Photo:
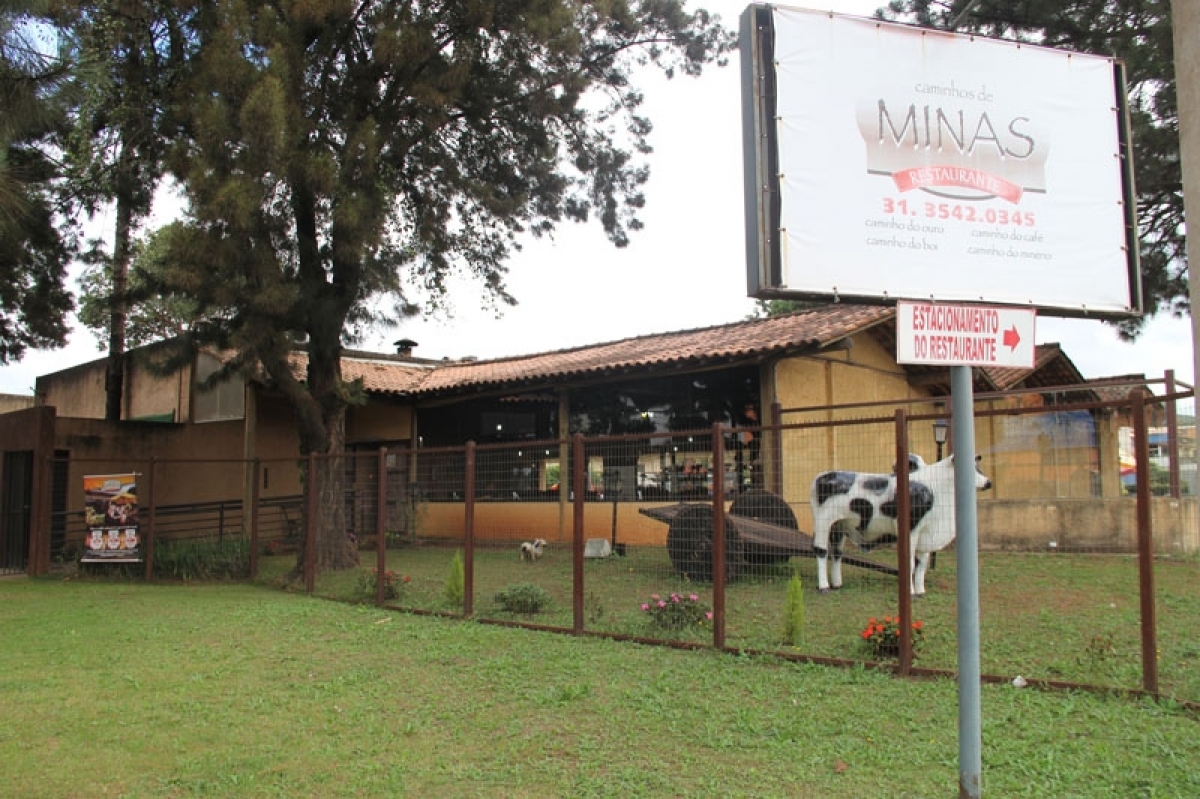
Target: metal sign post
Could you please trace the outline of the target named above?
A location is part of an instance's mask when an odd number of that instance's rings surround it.
[[[957,610],[960,797],[981,797],[982,744],[981,719],[978,551],[978,531],[974,473],[976,452],[973,406],[972,370],[970,366],[956,365],[950,367],[955,489],[957,578]]]

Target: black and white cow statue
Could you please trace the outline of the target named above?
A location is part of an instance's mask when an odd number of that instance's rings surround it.
[[[860,548],[867,550],[886,541],[896,541],[897,530],[896,475],[828,471],[817,475],[812,484],[810,498],[814,521],[813,547],[817,556],[819,592],[824,593],[842,586],[841,566],[842,546],[845,535],[849,533]],[[920,456],[911,453],[908,458],[910,505],[910,556],[913,596],[925,594],[925,577],[931,553],[944,549],[954,540],[956,533],[953,455],[932,464],[926,464]],[[976,457],[975,488],[981,490],[991,488],[991,481],[979,469]],[[833,553],[832,567],[827,574],[827,560],[831,544]]]

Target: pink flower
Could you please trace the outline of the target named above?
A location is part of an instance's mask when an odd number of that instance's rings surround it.
[[[705,617],[706,619],[711,621],[713,617],[713,613],[711,611],[707,611],[709,612],[706,612]]]
[[[659,608],[665,608],[666,606],[666,602],[661,600],[659,600],[657,604],[658,609]]]
[[[689,600],[693,602],[695,602],[699,601],[699,596],[695,594],[690,594],[689,596]]]
[[[644,611],[649,611],[650,607],[649,604],[643,603],[641,606],[641,610]]]

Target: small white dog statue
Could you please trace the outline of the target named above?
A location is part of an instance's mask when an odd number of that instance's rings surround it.
[[[539,538],[531,542],[525,542],[521,544],[520,553],[522,561],[537,561],[542,555],[547,543],[544,539]]]

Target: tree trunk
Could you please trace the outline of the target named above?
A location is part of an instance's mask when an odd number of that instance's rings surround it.
[[[345,497],[346,474],[345,437],[345,411],[344,406],[336,415],[337,419],[328,419],[326,425],[328,436],[328,450],[314,460],[316,474],[309,477],[316,480],[317,499],[315,552],[317,572],[347,569],[359,565],[357,542],[351,538],[351,532],[348,528]]]
[[[122,174],[116,179],[118,185],[113,253],[111,265],[111,287],[108,353],[105,377],[105,420],[118,422],[122,417],[125,352],[126,346],[128,265],[130,260],[133,210],[128,188],[132,177],[129,173],[133,167],[127,161],[125,147],[117,167]]]

